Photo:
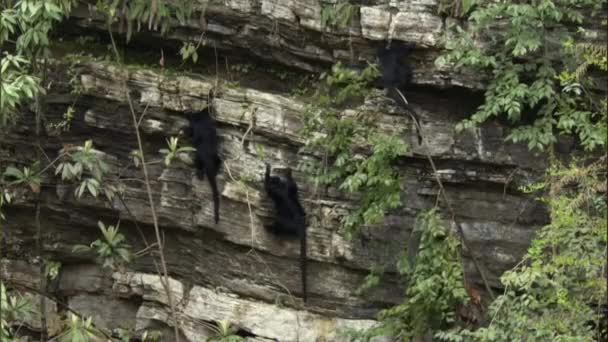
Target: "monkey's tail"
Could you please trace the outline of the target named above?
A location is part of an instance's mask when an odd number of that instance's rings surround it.
[[[301,276],[302,286],[303,300],[306,304],[307,300],[307,244],[306,227],[305,220],[302,216],[302,219],[300,233],[300,262]]]
[[[220,199],[219,192],[217,184],[216,176],[214,175],[207,175],[210,187],[211,187],[214,205],[214,218],[216,225],[219,221],[219,211]]]
[[[411,107],[403,94],[400,90],[396,88],[392,88],[391,90],[395,92],[397,97],[402,101],[397,101],[400,103],[402,102],[402,106],[409,112],[410,116],[414,122],[418,140],[418,144],[421,145],[423,140],[422,136],[420,123],[418,114]]]

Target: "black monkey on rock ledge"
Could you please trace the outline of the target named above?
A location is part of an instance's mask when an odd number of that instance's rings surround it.
[[[418,143],[422,144],[422,136],[420,130],[419,119],[417,113],[410,107],[408,102],[403,93],[405,87],[411,84],[412,76],[412,68],[403,58],[407,59],[411,53],[415,45],[413,44],[403,44],[391,42],[388,47],[384,45],[379,47],[377,51],[381,75],[380,81],[380,85],[387,90],[387,96],[393,99],[403,108],[411,112],[418,138]]]
[[[212,191],[214,206],[214,218],[216,225],[219,221],[219,193],[216,178],[220,168],[221,160],[218,154],[218,138],[214,120],[210,117],[209,106],[198,113],[193,113],[190,117],[190,133],[193,145],[196,149],[195,158],[195,163],[198,178],[202,180],[206,176]]]
[[[293,179],[291,169],[287,168],[285,179],[275,176],[270,176],[270,165],[266,163],[266,169],[264,181],[265,190],[274,203],[275,210],[276,214],[273,223],[268,228],[277,235],[285,235],[298,236],[300,239],[300,264],[303,298],[305,303],[307,299],[306,236],[306,214],[299,201],[297,185]]]

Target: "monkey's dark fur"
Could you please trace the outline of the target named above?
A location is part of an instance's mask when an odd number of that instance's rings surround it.
[[[190,117],[190,133],[193,145],[196,149],[195,160],[195,164],[198,178],[202,180],[206,176],[211,189],[214,203],[214,217],[216,225],[219,221],[219,193],[216,178],[220,168],[221,160],[218,154],[218,138],[214,121],[211,117],[209,111],[209,106],[198,113],[193,113]]]
[[[411,83],[412,77],[412,67],[404,60],[410,55],[415,45],[411,44],[406,45],[392,42],[388,48],[384,45],[379,47],[377,51],[381,75],[380,81],[380,85],[387,90],[387,95],[404,108],[412,113],[416,121],[415,125],[418,138],[418,143],[422,144],[422,138],[421,133],[418,128],[419,122],[418,115],[409,105],[399,93],[403,94],[404,89]]]
[[[295,235],[299,237],[300,241],[300,263],[303,299],[307,302],[307,291],[306,236],[306,214],[299,201],[297,185],[293,179],[291,169],[288,168],[284,181],[281,177],[270,176],[270,165],[266,164],[266,168],[264,184],[267,193],[274,203],[276,213],[274,221],[268,228],[273,232],[280,235]]]

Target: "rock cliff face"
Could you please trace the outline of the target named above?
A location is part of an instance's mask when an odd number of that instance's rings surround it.
[[[88,244],[99,237],[98,219],[112,225],[118,221],[134,251],[144,249],[140,231],[151,242],[154,234],[141,170],[135,167],[129,154],[136,146],[126,93],[133,97],[136,113],[145,112],[140,125],[149,166],[155,203],[164,235],[165,251],[184,339],[201,342],[213,333],[206,323],[229,320],[251,341],[337,341],[340,328],[363,329],[373,325],[376,311],[400,301],[401,291],[394,270],[394,261],[404,248],[418,211],[433,207],[438,191],[408,116],[378,94],[358,109],[379,115],[382,128],[399,131],[413,149],[398,165],[406,178],[402,209],[389,213],[382,225],[363,230],[366,242],[345,240],[337,231],[339,218],[357,205],[357,198],[332,189],[319,193],[301,172],[294,171],[310,221],[308,228],[309,303],[301,303],[297,241],[276,237],[263,228],[272,208],[261,187],[265,161],[277,168],[296,167],[300,156],[296,153],[302,145],[300,116],[308,100],[291,92],[299,83],[291,76],[326,70],[335,61],[353,62],[372,61],[377,42],[389,38],[418,43],[413,57],[415,86],[405,95],[420,116],[424,134],[430,139],[430,150],[471,248],[470,252],[482,259],[491,284],[498,287],[500,274],[518,261],[536,228],[545,221],[544,208],[515,189],[543,169],[543,158],[527,152],[527,147],[503,142],[508,129],[495,122],[457,135],[454,129],[457,122],[473,112],[481,97],[473,90],[481,87],[477,75],[456,75],[436,70],[432,61],[440,53],[439,38],[446,33],[445,20],[436,15],[437,1],[363,1],[350,29],[335,31],[322,27],[321,14],[325,4],[317,0],[229,0],[220,5],[208,4],[203,19],[175,28],[164,38],[152,32],[141,32],[124,49],[126,57],[150,48],[158,61],[160,46],[169,51],[180,41],[204,41],[210,65],[191,72],[170,72],[154,67],[123,67],[93,59],[74,63],[82,94],[71,95],[66,64],[58,60],[45,107],[46,122],[58,122],[68,105],[75,103],[75,117],[68,132],[60,134],[48,127],[39,146],[34,141],[33,113],[24,113],[18,125],[0,140],[0,166],[26,164],[41,148],[52,161],[62,147],[91,139],[112,167],[112,179],[121,182],[124,203],[117,198],[112,203],[88,198],[77,202],[72,195],[74,187],[48,175],[44,180],[40,203],[44,255],[63,264],[59,278],[47,287],[59,302],[47,304],[49,333],[57,332],[57,319],[64,303],[106,328],[164,328],[167,342],[172,339],[170,311],[149,253],[137,258],[126,271],[110,273],[100,268],[93,255],[77,255],[71,252],[75,244]],[[196,179],[191,161],[175,161],[166,168],[159,152],[168,137],[179,134],[188,125],[185,111],[209,106],[214,107],[221,140],[221,154],[225,163],[218,180],[221,193],[221,223],[213,224],[213,204],[207,182]],[[5,209],[7,220],[3,225],[1,278],[15,289],[38,289],[40,280],[36,252],[35,198],[26,198]],[[62,31],[71,40],[74,32],[103,33],[103,19],[90,9],[79,8]],[[286,74],[253,71],[248,75],[230,71],[233,62],[254,59],[293,68]],[[380,286],[367,295],[357,296],[355,290],[373,265],[386,265],[388,271]],[[467,262],[467,279],[481,287],[478,272]],[[215,89],[216,97],[208,104],[207,93]],[[41,324],[34,319],[28,328],[38,330]],[[239,86],[225,86],[239,80]]]

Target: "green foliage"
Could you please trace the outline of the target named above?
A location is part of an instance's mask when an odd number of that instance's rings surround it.
[[[40,190],[40,185],[42,180],[39,171],[39,163],[35,162],[31,167],[24,167],[22,171],[12,166],[8,166],[3,174],[5,178],[13,179],[7,183],[10,185],[27,185],[34,193],[38,193]]]
[[[62,116],[62,120],[56,123],[48,123],[48,129],[51,130],[57,130],[61,131],[66,132],[70,130],[71,124],[74,118],[75,110],[73,104],[66,109],[66,110]]]
[[[103,240],[98,239],[92,242],[90,246],[80,245],[74,246],[73,251],[76,252],[86,252],[94,249],[103,266],[113,269],[116,269],[129,263],[133,258],[130,245],[126,243],[126,239],[124,235],[119,232],[119,226],[114,226],[110,225],[106,227],[100,220],[98,225],[102,233]]]
[[[0,341],[12,341],[14,332],[12,327],[21,325],[26,318],[30,317],[33,312],[33,307],[27,299],[19,295],[9,295],[4,285],[1,281],[0,284]]]
[[[575,61],[573,65],[563,70],[558,77],[562,90],[563,95],[557,120],[557,127],[560,131],[578,136],[583,146],[588,150],[592,150],[598,147],[605,147],[608,134],[608,100],[605,93],[597,96],[591,89],[597,88],[598,82],[605,82],[605,78],[597,80],[589,75],[588,70],[594,67],[604,77],[608,76],[607,49],[605,44],[576,43],[572,40],[568,40],[563,45],[565,54]]]
[[[122,31],[126,24],[126,37],[127,43],[131,38],[135,29],[138,33],[142,26],[149,30],[160,31],[164,35],[175,23],[176,18],[180,25],[185,25],[192,13],[194,2],[190,0],[176,2],[164,0],[130,0],[126,1],[112,0],[97,0],[97,8],[106,14],[110,22],[119,21],[119,27]]]
[[[384,267],[376,266],[371,269],[369,274],[365,278],[363,283],[359,287],[356,291],[357,295],[361,295],[370,289],[377,287],[380,283],[381,277],[384,271]]]
[[[144,330],[141,336],[141,342],[153,342],[162,341],[162,332],[155,330]],[[121,342],[128,342],[132,341],[131,334],[129,330],[118,328],[116,331],[118,335]]]
[[[3,52],[2,60],[0,62],[0,128],[4,127],[13,119],[20,104],[27,100],[32,100],[36,94],[43,90],[39,87],[39,78],[29,74],[28,69],[29,63],[24,58]]]
[[[469,14],[476,2],[476,0],[440,0],[439,2],[438,13],[441,15],[448,16],[456,18],[465,18]]]
[[[324,5],[321,11],[321,27],[327,29],[332,28],[343,29],[349,27],[351,23],[354,18],[358,13],[359,7],[355,5],[351,4],[346,0],[340,0],[335,3],[331,4],[324,4]]]
[[[378,318],[380,322],[378,326],[363,333],[359,332],[352,332],[348,333],[357,341],[368,341],[375,336],[390,336],[399,341],[411,341],[417,337],[426,336],[430,333],[445,330],[455,322],[457,308],[465,303],[468,297],[463,285],[463,270],[460,258],[459,243],[442,224],[437,209],[419,214],[413,233],[419,232],[421,237],[415,261],[408,259],[408,253],[403,254],[398,263],[398,272],[405,282],[404,302],[393,307],[380,312]]]
[[[162,341],[162,339],[163,335],[161,331],[155,330],[145,330],[142,334],[141,341],[144,342],[155,342]]]
[[[217,322],[217,326],[214,326],[213,329],[216,335],[209,339],[210,342],[244,342],[245,340],[242,336],[235,335],[236,331],[231,325],[229,321],[223,320]]]
[[[336,185],[342,190],[361,195],[360,206],[352,213],[341,220],[342,227],[347,235],[356,234],[362,226],[379,223],[387,211],[401,206],[400,198],[402,179],[393,166],[393,161],[407,153],[409,147],[396,135],[389,135],[377,127],[375,118],[339,108],[361,100],[369,91],[369,83],[377,77],[379,71],[372,64],[361,72],[346,68],[339,63],[332,68],[332,73],[320,76],[323,83],[305,114],[302,134],[307,140],[303,152],[314,154],[322,153],[323,160],[305,160],[299,167],[311,176],[315,184],[325,186]],[[371,150],[371,153],[362,151]]]
[[[182,45],[182,47],[179,52],[182,58],[182,60],[187,61],[188,59],[192,59],[192,62],[196,64],[198,60],[198,53],[197,46],[195,45],[191,42],[187,42]]]
[[[28,63],[28,59],[35,62],[37,58],[49,55],[49,34],[54,24],[61,21],[71,9],[72,0],[49,0],[45,1],[29,0],[21,0],[17,1],[6,1],[0,4],[0,49],[8,42],[15,42],[15,54],[10,54],[4,51],[2,61],[0,65],[0,129],[13,119],[20,104],[35,97],[37,93],[42,93],[43,89],[39,85],[40,79],[33,74],[30,68],[35,66]]]
[[[54,280],[59,274],[61,266],[61,262],[44,259],[43,261],[44,265],[44,276],[51,280]]]
[[[469,33],[459,30],[456,38],[446,45],[453,50],[438,60],[438,64],[451,63],[458,68],[469,67],[487,71],[491,76],[486,93],[485,102],[471,118],[461,123],[458,130],[472,127],[493,117],[504,116],[514,123],[525,123],[513,130],[508,138],[513,141],[527,141],[530,148],[544,148],[551,145],[559,134],[575,135],[583,148],[589,151],[605,148],[608,134],[608,111],[605,89],[598,85],[608,74],[605,44],[585,41],[586,31],[580,27],[584,19],[599,20],[594,11],[606,7],[606,0],[545,0],[537,2],[493,2],[479,3],[471,15],[472,29]],[[567,167],[554,163],[545,182],[525,186],[523,192],[545,191],[543,198],[551,214],[551,222],[541,229],[521,263],[500,278],[506,291],[490,305],[490,325],[476,330],[458,328],[436,334],[437,338],[453,341],[508,341],[517,340],[562,341],[591,341],[598,338],[598,331],[592,331],[589,322],[598,320],[592,310],[607,299],[606,274],[607,227],[605,156],[596,162],[574,163]]]
[[[548,178],[544,184],[550,194],[544,199],[550,210],[552,222],[539,231],[523,260],[517,267],[503,275],[501,279],[506,291],[491,304],[490,313],[492,320],[488,326],[474,331],[457,329],[437,335],[444,340],[455,341],[511,341],[515,340],[554,341],[594,341],[599,332],[591,330],[588,322],[598,320],[593,310],[601,303],[606,303],[608,292],[605,276],[608,238],[607,221],[605,159],[584,167],[574,163],[570,167],[554,166],[548,172]]]
[[[70,318],[64,321],[64,331],[59,337],[59,342],[89,342],[101,340],[103,335],[94,327],[91,318],[82,319],[78,316],[74,314],[70,314]]]
[[[159,152],[166,157],[164,157],[164,164],[168,167],[173,159],[177,157],[181,154],[195,151],[195,149],[191,147],[179,147],[178,144],[179,139],[176,137],[171,137],[170,140],[167,140],[168,149],[161,149]]]
[[[489,77],[485,95],[485,101],[471,117],[458,125],[457,130],[470,128],[493,117],[505,116],[511,123],[521,123],[507,138],[513,142],[526,141],[530,148],[542,149],[554,143],[558,133],[572,133],[579,138],[586,149],[591,150],[597,146],[606,146],[606,113],[599,110],[596,102],[590,92],[576,93],[568,90],[568,84],[557,82],[560,68],[566,70],[581,64],[567,50],[565,44],[573,39],[585,35],[581,27],[577,34],[568,28],[582,24],[584,16],[605,5],[606,0],[546,0],[535,2],[478,2],[470,17],[470,31],[465,31],[457,27],[456,36],[446,39],[446,47],[451,51],[437,59],[438,66],[452,65],[458,69],[466,67],[486,72]]]
[[[104,176],[109,172],[109,167],[106,162],[102,159],[103,152],[94,149],[91,140],[87,140],[82,147],[76,147],[76,153],[66,153],[69,159],[59,164],[55,171],[56,176],[60,174],[63,181],[76,181],[80,183],[75,190],[74,195],[80,199],[86,190],[94,197],[97,197],[101,192],[111,201],[116,191],[115,187],[110,184],[104,184]]]
[[[49,34],[54,24],[61,21],[71,10],[72,5],[74,1],[70,0],[49,0],[45,1],[27,0],[20,0],[16,1],[10,1],[4,6],[0,5],[2,12],[0,16],[0,45],[12,38],[16,36],[16,50],[19,55],[32,56],[37,57],[41,54],[48,55],[49,38]]]

